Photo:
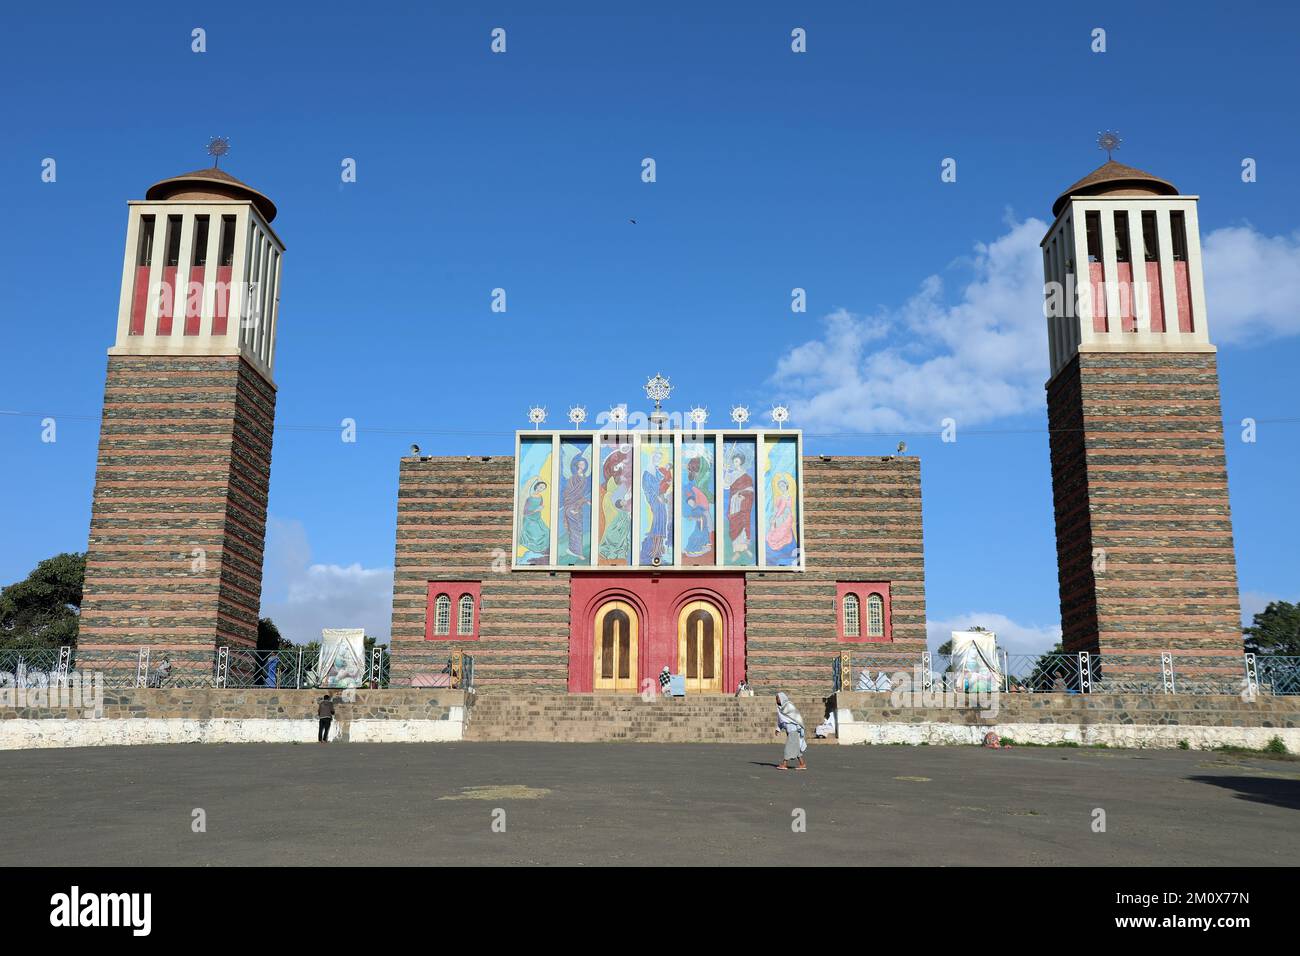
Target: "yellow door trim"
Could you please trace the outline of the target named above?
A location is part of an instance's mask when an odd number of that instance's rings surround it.
[[[626,602],[615,600],[602,605],[595,616],[592,636],[593,644],[593,690],[620,693],[637,693],[639,619],[636,609]],[[616,611],[621,611],[626,617],[626,635],[623,631],[624,621],[616,619],[612,622],[608,658],[604,640],[606,618]]]
[[[722,693],[722,670],[723,620],[720,610],[711,601],[697,600],[684,605],[679,614],[678,636],[677,673],[685,676],[687,693]],[[702,620],[697,620],[694,634],[688,633],[688,620],[695,611],[704,611],[711,620],[712,626],[711,647]],[[712,661],[712,675],[706,678],[704,665],[706,656]],[[690,650],[694,650],[695,674],[690,673]]]

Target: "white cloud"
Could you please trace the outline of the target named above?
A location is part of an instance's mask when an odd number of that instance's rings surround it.
[[[368,635],[387,641],[390,635],[393,574],[392,568],[365,568],[358,564],[348,565],[311,563],[311,551],[306,530],[299,520],[268,519],[266,559],[261,614],[274,620],[283,636],[298,644],[320,639],[321,629],[327,627],[364,627]]]
[[[788,392],[794,417],[804,428],[847,432],[938,431],[943,418],[953,417],[961,428],[1040,409],[1045,402],[1044,384],[1049,373],[1040,242],[1047,224],[1033,218],[1020,222],[1009,220],[1007,232],[989,244],[976,244],[974,258],[960,262],[972,272],[950,305],[946,300],[944,279],[934,274],[923,280],[916,293],[900,306],[861,316],[841,308],[824,317],[821,336],[795,347],[779,358],[773,381]],[[1247,226],[1224,228],[1208,234],[1203,242],[1211,336],[1215,342],[1240,342],[1300,333],[1300,237],[1266,237]]]
[[[929,648],[933,653],[945,642],[950,640],[952,631],[968,630],[974,626],[981,626],[996,633],[998,647],[1006,650],[1010,656],[1025,655],[1037,655],[1050,651],[1061,639],[1061,627],[1057,624],[1045,626],[1019,624],[1001,613],[981,612],[969,612],[944,620],[927,620],[927,635]]]
[[[796,347],[779,360],[774,380],[793,394],[793,411],[803,427],[845,431],[938,430],[942,419],[950,416],[965,426],[1022,412],[1041,404],[1047,369],[1046,325],[1042,315],[1042,272],[1038,243],[1047,227],[1041,220],[1012,223],[1009,231],[993,243],[977,245],[970,267],[975,271],[954,305],[944,304],[944,282],[937,274],[924,280],[916,294],[898,308],[862,317],[841,309],[826,317],[823,337]]]
[[[1248,225],[1217,229],[1203,238],[1203,254],[1210,337],[1217,343],[1252,342],[1300,333],[1300,233],[1289,236],[1264,236]]]

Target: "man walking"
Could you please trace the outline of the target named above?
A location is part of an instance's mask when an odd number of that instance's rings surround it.
[[[334,703],[331,696],[328,692],[318,701],[318,715],[319,719],[318,742],[327,743],[330,728],[334,714]]]

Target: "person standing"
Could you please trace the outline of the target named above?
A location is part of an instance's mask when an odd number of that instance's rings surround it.
[[[783,691],[776,694],[777,702],[777,720],[778,732],[784,731],[787,737],[782,760],[776,767],[780,770],[789,770],[789,760],[797,759],[796,770],[808,770],[802,754],[806,748],[804,724],[802,716],[788,696]]]
[[[318,742],[327,743],[330,728],[335,710],[335,704],[328,692],[318,701],[318,715],[319,719]]]

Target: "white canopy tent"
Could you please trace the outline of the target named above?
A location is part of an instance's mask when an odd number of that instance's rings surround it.
[[[951,636],[951,665],[949,669],[954,689],[970,692],[989,691],[1001,688],[1003,680],[996,643],[996,635],[989,631],[952,631]]]

